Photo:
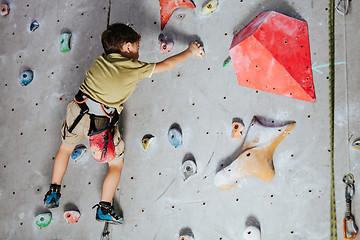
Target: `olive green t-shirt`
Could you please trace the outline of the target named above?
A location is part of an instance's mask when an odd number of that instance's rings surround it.
[[[123,104],[133,92],[140,80],[147,77],[151,77],[155,67],[155,63],[147,63],[125,57],[120,54],[113,53],[108,55],[104,54],[101,55],[96,58],[91,66],[86,73],[86,76],[83,82],[79,88],[82,92],[94,100],[107,106],[116,108],[119,113],[123,110]]]

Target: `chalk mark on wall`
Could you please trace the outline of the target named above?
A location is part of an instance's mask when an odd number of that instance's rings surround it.
[[[312,66],[312,70],[313,70],[321,74],[323,74],[323,72],[318,69],[320,68],[329,67],[329,64],[319,65],[320,66],[315,66],[317,62],[314,62]],[[345,63],[347,62],[339,62],[335,63],[335,65],[347,64]]]

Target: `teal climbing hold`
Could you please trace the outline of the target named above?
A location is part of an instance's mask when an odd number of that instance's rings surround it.
[[[182,145],[182,132],[180,126],[178,124],[174,123],[170,128],[168,132],[168,139],[171,145],[175,146],[173,147],[178,147]]]
[[[40,227],[45,227],[49,225],[52,219],[52,215],[51,212],[45,212],[40,214],[35,217],[35,223]]]
[[[60,51],[63,52],[67,52],[71,50],[70,47],[70,41],[72,34],[70,33],[64,33],[60,35]]]
[[[25,86],[29,84],[33,79],[34,74],[32,70],[27,70],[23,72],[22,72],[19,77],[19,81],[22,86]]]

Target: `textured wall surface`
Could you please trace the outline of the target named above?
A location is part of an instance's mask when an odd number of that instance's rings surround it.
[[[202,40],[207,56],[203,59],[192,58],[172,71],[159,74],[142,81],[127,102],[121,117],[121,129],[126,146],[125,163],[120,183],[115,197],[116,207],[123,209],[124,225],[110,227],[112,239],[178,239],[181,228],[190,228],[197,239],[241,239],[247,222],[255,219],[261,224],[262,240],[291,239],[314,240],[330,239],[330,171],[328,101],[328,1],[302,1],[220,0],[218,9],[209,16],[203,16],[200,11],[207,1],[194,0],[196,9],[176,9],[162,32],[174,38],[175,46],[168,54],[161,55],[157,38],[160,33],[160,6],[158,0],[112,0],[110,23],[127,22],[143,36],[140,45],[140,60],[156,62],[184,50],[192,40]],[[108,166],[93,161],[89,153],[76,162],[71,161],[62,184],[60,207],[52,210],[53,219],[49,227],[39,228],[33,218],[44,209],[42,202],[51,180],[53,160],[60,143],[60,128],[65,116],[66,106],[75,94],[94,58],[102,52],[100,36],[107,24],[108,1],[65,0],[61,1],[10,0],[10,15],[0,18],[0,89],[1,131],[0,148],[1,152],[0,185],[0,239],[99,239],[105,224],[95,221],[95,211],[90,208],[100,200],[101,186]],[[222,67],[234,35],[258,14],[270,9],[308,22],[316,101],[311,103],[239,86],[232,65]],[[360,136],[358,80],[360,59],[358,44],[360,35],[355,16],[360,4],[352,0],[349,16],[336,15],[336,63],[335,158],[338,234],[342,236],[342,220],[345,210],[343,175],[351,171],[358,180],[360,152],[351,147],[351,143]],[[253,116],[261,116],[274,121],[297,121],[295,128],[279,145],[274,154],[275,178],[269,183],[251,176],[242,178],[234,188],[228,191],[220,191],[214,184],[215,173],[221,163],[236,158],[240,151],[242,141],[231,139],[232,121],[236,117],[244,119],[246,134]],[[192,153],[197,164],[197,174],[184,181],[181,174],[181,165],[187,153]],[[179,123],[183,133],[183,146],[175,148],[168,143],[167,132],[172,123]],[[64,209],[74,203],[83,215],[78,223],[70,225],[63,218]],[[72,32],[71,52],[60,53],[60,34],[66,31]],[[28,67],[34,71],[34,80],[24,87],[19,84],[18,75]],[[147,151],[143,150],[141,140],[145,134],[152,134],[156,138]],[[34,19],[41,25],[35,32],[29,32],[29,26]],[[360,200],[356,193],[354,212],[359,213]]]

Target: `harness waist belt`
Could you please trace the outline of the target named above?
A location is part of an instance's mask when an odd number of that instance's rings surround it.
[[[91,114],[98,116],[106,116],[106,114],[109,116],[113,115],[113,114],[116,110],[116,109],[111,107],[107,107],[106,105],[99,103],[95,101],[83,94],[83,96],[82,96],[84,100],[87,98],[88,98],[85,102],[89,109],[88,113]]]

